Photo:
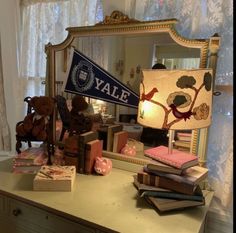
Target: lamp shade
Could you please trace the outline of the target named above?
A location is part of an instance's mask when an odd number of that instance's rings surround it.
[[[192,70],[142,70],[143,76],[140,86],[140,99],[138,109],[138,122],[142,125],[160,129],[173,129],[177,130],[202,128],[207,127],[211,124],[212,100],[212,84],[213,80],[212,75],[212,69],[194,69]]]

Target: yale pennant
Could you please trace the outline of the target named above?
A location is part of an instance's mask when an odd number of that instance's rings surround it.
[[[98,99],[117,104],[135,108],[138,108],[139,99],[138,95],[109,73],[90,59],[77,50],[72,48],[69,67],[66,75],[67,79],[64,83],[63,89],[66,92],[77,94],[93,98]]]

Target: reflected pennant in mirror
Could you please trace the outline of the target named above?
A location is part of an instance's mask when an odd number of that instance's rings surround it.
[[[69,68],[66,73],[66,80],[63,85],[63,90],[66,92],[85,96],[106,101],[109,102],[129,107],[138,108],[139,96],[134,92],[113,76],[104,69],[98,65],[79,51],[71,47],[69,62]]]

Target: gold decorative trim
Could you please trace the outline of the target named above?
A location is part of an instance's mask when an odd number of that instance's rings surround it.
[[[129,18],[128,16],[119,11],[113,11],[111,15],[112,16],[105,16],[105,19],[101,22],[100,22],[95,25],[102,25],[106,24],[104,25],[111,24],[119,24],[128,23],[139,22],[139,20]]]
[[[192,131],[191,146],[191,150],[190,152],[195,155],[197,155],[197,150],[198,136],[199,132],[198,134],[198,129],[196,129]]]

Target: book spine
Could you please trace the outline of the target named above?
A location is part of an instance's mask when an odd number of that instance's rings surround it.
[[[179,182],[176,181],[166,177],[163,177],[142,172],[143,173],[139,172],[137,175],[137,179],[140,183],[152,186],[169,189],[177,192],[186,194],[191,195],[194,193],[195,187],[194,185],[187,184]]]
[[[86,147],[86,143],[90,141],[94,140],[98,138],[98,134],[96,132],[92,132],[92,131],[88,134],[82,135],[84,134],[79,135],[78,144],[79,149],[78,158],[78,172],[82,174],[84,174],[85,164],[85,159]]]
[[[182,169],[174,168],[175,167],[171,167],[165,168],[167,167],[158,166],[154,164],[147,164],[145,167],[152,172],[157,171],[157,172],[159,171],[160,172],[173,174],[180,175],[182,173]]]
[[[113,149],[114,134],[118,132],[122,131],[123,127],[122,125],[113,125],[108,127],[107,138],[107,149],[108,151],[112,151]]]
[[[166,173],[158,171],[152,170],[153,169],[148,169],[148,167],[144,167],[144,171],[155,176],[165,177],[177,182],[178,183],[185,183],[185,184],[194,186],[196,184],[193,181],[189,180],[183,176],[178,175],[174,174]]]
[[[119,132],[118,132],[114,134],[113,149],[112,151],[116,153],[120,153],[122,149],[125,145],[127,143],[128,137],[128,132],[126,131],[121,131]]]
[[[187,195],[179,193],[173,193],[175,192],[171,193],[164,192],[152,191],[144,191],[139,195],[142,197],[147,196],[158,197],[174,199],[189,200],[197,201],[201,202],[204,201],[204,197],[203,196],[193,195]]]

